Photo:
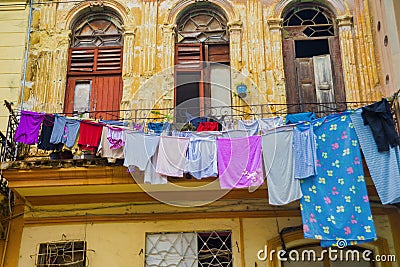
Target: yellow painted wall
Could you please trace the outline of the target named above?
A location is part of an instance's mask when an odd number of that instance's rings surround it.
[[[145,232],[152,233],[165,231],[167,232],[198,231],[219,229],[224,230],[232,230],[233,245],[237,240],[239,243],[239,223],[237,219],[224,220],[180,221],[158,221],[134,223],[107,223],[101,224],[93,223],[74,225],[64,225],[29,227],[24,228],[23,239],[20,252],[19,267],[25,267],[34,266],[35,257],[29,256],[36,254],[37,244],[41,242],[56,241],[61,239],[62,233],[69,239],[79,239],[87,241],[88,248],[96,252],[88,252],[89,266],[104,267],[135,267],[144,266],[144,258],[143,253],[139,255],[140,251],[145,249]],[[240,255],[236,249],[233,250],[235,262],[235,266],[242,266],[240,260]]]
[[[12,102],[17,106],[21,85],[22,73],[25,49],[28,15],[28,7],[25,5],[26,1],[0,1],[0,131],[4,131],[6,129],[9,111],[3,106],[4,100]]]
[[[267,262],[257,260],[257,252],[263,248],[268,240],[276,237],[282,228],[301,224],[301,217],[284,218],[268,218],[216,219],[170,221],[157,221],[135,222],[94,223],[90,222],[70,225],[62,224],[43,226],[25,226],[23,233],[18,265],[20,267],[33,267],[38,244],[46,242],[61,240],[63,234],[69,239],[87,240],[88,249],[93,250],[88,252],[89,266],[104,267],[137,267],[144,266],[144,256],[139,254],[141,250],[145,251],[145,233],[164,232],[183,232],[217,230],[232,230],[232,236],[234,267],[245,266],[267,266]],[[394,244],[389,222],[386,215],[375,216],[375,224],[378,236],[386,238],[389,245],[390,253],[394,254]],[[241,239],[241,224],[243,235]]]

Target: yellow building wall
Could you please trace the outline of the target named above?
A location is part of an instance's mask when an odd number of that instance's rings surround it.
[[[22,73],[24,59],[27,28],[28,16],[28,7],[25,5],[27,1],[0,1],[0,131],[4,132],[7,126],[9,112],[8,111],[3,104],[5,99],[6,100],[13,103],[16,108],[19,101],[19,97],[21,85]]]
[[[197,2],[193,0],[140,1],[136,0],[104,0],[100,4],[116,10],[121,16],[124,22],[124,31],[123,95],[121,109],[136,109],[174,106],[173,95],[174,79],[173,75],[175,31],[176,18],[184,7]],[[231,83],[233,88],[242,82],[248,85],[248,95],[246,99],[247,104],[286,103],[286,97],[282,47],[282,27],[281,15],[289,1],[281,0],[270,0],[266,1],[256,0],[210,0],[210,2],[220,6],[228,16],[228,27],[230,34],[230,49],[232,74]],[[78,13],[91,5],[85,1],[81,3],[43,4],[35,8],[28,74],[28,81],[33,82],[33,89],[25,88],[25,97],[26,107],[39,111],[54,112],[62,112],[63,108],[66,83],[66,74],[70,36],[70,25]],[[347,1],[328,0],[323,2],[330,6],[337,19],[338,25],[337,29],[340,41],[347,102],[379,100],[385,93],[376,59],[370,13],[370,6],[368,0]],[[233,99],[233,105],[243,105],[242,101],[235,95]]]
[[[378,63],[381,71],[380,75],[380,79],[384,85],[386,93],[386,95],[390,95],[400,89],[400,73],[397,71],[400,67],[400,37],[399,33],[400,25],[400,2],[395,0],[379,1],[370,1],[371,5],[371,12],[372,18],[371,22],[375,30],[374,34],[375,42],[375,46],[377,50],[379,60]]]
[[[301,225],[301,217],[283,217],[281,218],[250,218],[187,220],[171,221],[167,220],[134,222],[93,223],[89,221],[85,223],[75,224],[62,224],[42,226],[24,226],[18,265],[20,267],[29,267],[34,265],[39,243],[58,241],[62,239],[72,239],[87,240],[88,251],[87,253],[89,266],[104,267],[114,266],[135,267],[144,266],[145,237],[146,233],[169,232],[184,232],[218,230],[232,230],[232,247],[234,267],[246,266],[268,266],[266,261],[260,261],[257,257],[258,251],[264,249],[268,240],[277,237],[280,230],[285,227]],[[374,216],[378,236],[387,239],[390,253],[395,255],[394,243],[388,217],[384,215]],[[395,267],[397,263],[388,266]]]

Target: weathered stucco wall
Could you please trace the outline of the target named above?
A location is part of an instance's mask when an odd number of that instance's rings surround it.
[[[378,65],[380,69],[380,74],[379,78],[384,86],[386,95],[390,95],[400,89],[400,75],[398,71],[400,68],[400,37],[399,33],[400,21],[400,2],[395,0],[381,1],[370,1],[371,5],[371,22],[374,32],[375,45],[379,59],[378,61]]]
[[[86,1],[82,3],[56,4],[40,5],[35,8],[28,76],[28,81],[33,81],[33,90],[25,89],[25,102],[27,108],[50,112],[62,112],[66,82],[67,54],[69,43],[69,26],[75,15],[92,4],[97,5],[105,5],[115,9],[124,20],[124,60],[123,73],[124,83],[122,109],[151,108],[157,103],[155,107],[173,107],[173,77],[175,22],[177,16],[183,8],[195,2],[194,0],[179,1],[175,0],[151,1],[103,0],[105,1]],[[281,14],[287,6],[297,1],[281,0],[250,0],[246,1],[236,0],[209,0],[220,7],[227,13],[230,36],[231,66],[239,72],[232,74],[232,87],[243,81],[248,84],[249,92],[246,102],[250,104],[277,103],[285,103],[285,80],[283,68],[281,25]],[[379,76],[375,55],[370,15],[369,1],[359,0],[350,1],[336,0],[321,1],[330,7],[336,15],[340,39],[347,101],[378,100],[382,94],[382,81]],[[237,96],[233,100],[234,105],[243,104]]]
[[[121,222],[107,223],[94,223],[90,222],[70,225],[25,226],[23,234],[18,266],[21,267],[34,266],[38,244],[46,242],[61,240],[63,234],[66,239],[72,239],[87,240],[88,249],[93,250],[87,253],[90,266],[104,267],[109,266],[133,266],[137,267],[144,266],[144,253],[140,253],[141,250],[145,251],[145,239],[146,233],[163,232],[184,232],[218,230],[232,230],[233,257],[234,267],[245,266],[268,266],[266,262],[257,260],[257,252],[264,248],[268,240],[277,237],[280,229],[301,224],[301,217],[283,217],[277,219],[271,218],[215,219],[170,221]],[[394,244],[387,216],[375,216],[377,231],[379,236],[387,239],[390,253],[394,254]]]
[[[0,6],[0,97],[0,131],[4,131],[7,127],[8,117],[9,113],[3,104],[5,100],[12,102],[16,105],[19,101],[19,96],[21,85],[22,71],[25,52],[25,45],[27,29],[28,13],[28,7],[24,5],[27,1],[1,1]]]

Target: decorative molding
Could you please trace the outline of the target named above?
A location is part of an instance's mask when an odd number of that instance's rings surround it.
[[[281,18],[269,18],[271,19],[267,19],[267,22],[270,30],[281,30],[282,28],[283,23],[283,19]]]
[[[175,34],[175,32],[177,25],[175,24],[165,24],[161,26],[162,32],[165,34]]]
[[[343,15],[345,16],[340,16],[336,18],[336,19],[338,23],[338,27],[351,26],[353,25],[353,16],[349,15]]]
[[[112,9],[117,12],[120,16],[123,22],[123,24],[128,25],[129,23],[133,23],[130,18],[129,13],[129,8],[124,5],[119,2],[121,1],[111,0],[97,0],[95,1],[83,1],[80,3],[71,8],[67,13],[67,15],[65,19],[66,23],[65,24],[66,29],[70,29],[72,23],[74,19],[78,16],[80,12],[87,8],[100,7],[108,7]]]
[[[124,30],[123,35],[136,35],[137,29],[137,27],[136,26],[128,25],[130,26],[126,25],[123,25],[122,28],[123,32]]]
[[[170,9],[170,12],[164,23],[165,24],[173,24],[175,23],[178,16],[181,12],[183,10],[187,7],[193,4],[200,2],[208,2],[216,5],[222,9],[226,14],[228,19],[228,21],[238,21],[240,17],[238,12],[234,6],[229,2],[231,1],[223,0],[210,0],[206,1],[192,0],[180,0],[182,1],[177,1],[176,5]]]
[[[165,220],[189,220],[212,219],[250,218],[260,218],[293,217],[299,217],[301,212],[294,210],[285,210],[283,211],[239,211],[225,212],[227,211],[219,212],[193,212],[171,213],[127,214],[123,214],[90,216],[52,217],[35,217],[25,218],[25,225],[38,225],[61,224],[72,223],[99,222],[115,222],[130,221],[128,222],[137,221],[149,221],[154,220],[158,221]]]
[[[333,0],[319,1],[317,0],[316,3],[327,6],[328,7],[333,11],[336,16],[340,16],[344,14],[349,14],[350,12],[349,8],[347,4],[344,0]],[[276,6],[274,12],[274,17],[282,17],[282,13],[290,6],[299,3],[306,3],[309,1],[293,0],[280,0]]]
[[[243,22],[238,20],[236,21],[231,21],[227,23],[227,25],[229,32],[236,31],[241,31],[243,27]]]

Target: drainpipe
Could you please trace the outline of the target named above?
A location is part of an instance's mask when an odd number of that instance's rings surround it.
[[[30,34],[32,23],[32,16],[33,6],[34,0],[26,0],[29,1],[29,6],[30,4],[29,11],[29,15],[27,31],[27,39],[25,47],[25,55],[23,69],[22,87],[21,98],[21,104],[20,108],[22,111],[24,100],[25,95],[26,77],[27,67],[29,54],[30,42]]]

